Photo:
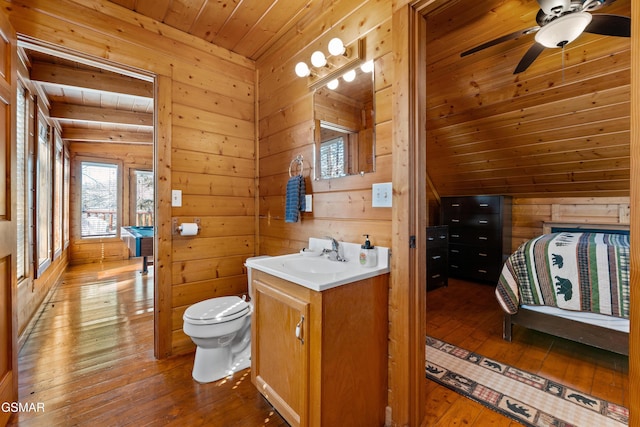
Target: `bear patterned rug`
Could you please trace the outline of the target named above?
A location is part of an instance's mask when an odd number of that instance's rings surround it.
[[[426,355],[426,377],[527,426],[559,426],[563,427],[576,426],[626,426],[628,422],[628,409],[588,395],[537,375],[526,372],[436,339],[427,336]]]

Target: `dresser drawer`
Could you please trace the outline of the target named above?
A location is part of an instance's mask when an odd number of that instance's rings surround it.
[[[451,276],[474,279],[475,280],[497,282],[503,263],[503,257],[499,248],[487,248],[479,246],[461,245],[451,244],[448,255],[449,273]]]
[[[448,244],[448,226],[445,225],[441,226],[437,226],[427,227],[427,247],[428,251],[431,249],[442,248],[446,248]]]
[[[480,245],[495,246],[502,247],[502,230],[499,228],[469,227],[451,227],[449,238],[450,244],[461,244]]]
[[[458,214],[477,213],[500,213],[502,206],[502,196],[472,196],[470,197],[444,197],[441,199],[442,207],[442,211],[446,213]]]
[[[500,214],[482,213],[461,213],[458,215],[451,214],[447,215],[443,215],[443,220],[442,222],[450,227],[471,227],[494,228],[501,228],[501,218]]]

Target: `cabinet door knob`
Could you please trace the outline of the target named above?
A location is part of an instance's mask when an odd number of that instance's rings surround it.
[[[297,323],[295,331],[296,338],[299,339],[304,345],[304,340],[302,336],[302,328],[304,320],[304,316],[301,316],[301,318],[299,322]]]

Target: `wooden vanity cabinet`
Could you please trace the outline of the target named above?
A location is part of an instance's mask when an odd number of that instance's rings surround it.
[[[254,310],[252,320],[252,382],[277,411],[293,426],[384,426],[387,396],[388,274],[318,292],[254,269],[252,273],[253,300]]]

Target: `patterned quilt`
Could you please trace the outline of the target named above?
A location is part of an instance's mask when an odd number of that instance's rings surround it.
[[[629,236],[620,234],[562,232],[543,235],[522,244],[505,262],[496,290],[496,296],[504,311],[514,315],[521,304],[554,306],[562,309],[593,312],[625,318],[629,318]]]

